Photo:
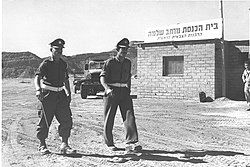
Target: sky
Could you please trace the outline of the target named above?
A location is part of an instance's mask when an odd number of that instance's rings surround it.
[[[144,41],[145,32],[148,27],[158,27],[167,26],[172,24],[193,22],[221,18],[220,4],[220,0],[208,1],[200,1],[194,0],[190,1],[182,0],[178,1],[162,0],[81,0],[2,0],[2,51],[17,52],[29,51],[40,57],[46,57],[50,55],[49,47],[49,43],[58,38],[64,39],[66,43],[65,45],[64,54],[68,56],[85,53],[95,53],[109,51],[115,48],[118,41],[125,37],[132,41]],[[242,1],[223,0],[224,30],[225,40],[249,40],[249,16],[250,0]]]

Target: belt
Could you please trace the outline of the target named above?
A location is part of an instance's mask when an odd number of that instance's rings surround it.
[[[129,86],[125,83],[111,83],[107,85],[110,85],[108,86],[121,87],[127,87]]]
[[[53,91],[58,92],[62,91],[64,88],[64,86],[60,87],[55,87],[46,85],[42,83],[41,84],[41,88]]]

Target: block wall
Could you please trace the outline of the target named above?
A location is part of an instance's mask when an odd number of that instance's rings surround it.
[[[216,59],[220,59],[221,55],[216,57],[216,43],[212,42],[205,42],[201,43],[192,43],[178,44],[174,47],[172,43],[149,45],[151,44],[144,44],[140,47],[138,47],[137,69],[138,79],[137,90],[137,94],[138,98],[158,98],[162,99],[166,98],[185,99],[199,99],[199,92],[203,91],[208,96],[214,99],[215,97],[220,95],[221,92],[216,93],[216,89],[217,91],[221,90],[216,88],[216,86],[221,86],[219,82],[217,84],[216,79],[219,80],[222,78],[220,74],[221,70],[217,70],[217,75],[216,73]],[[163,76],[163,56],[184,56],[184,75],[167,76]]]

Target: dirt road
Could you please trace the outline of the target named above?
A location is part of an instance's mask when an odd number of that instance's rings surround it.
[[[103,143],[102,133],[103,121],[102,113],[103,105],[102,99],[90,98],[82,100],[79,94],[73,94],[71,106],[74,122],[70,144],[74,148],[79,152],[74,156],[63,156],[58,154],[58,148],[60,144],[60,139],[57,132],[58,122],[54,120],[50,129],[50,133],[46,143],[53,154],[42,156],[37,152],[38,141],[36,138],[36,125],[38,121],[36,106],[37,102],[34,93],[33,81],[30,79],[15,79],[5,80],[4,78],[2,85],[2,166],[7,167],[54,167],[121,166],[125,166],[129,167],[133,166],[142,167],[169,166],[174,167],[185,166],[224,167],[222,166],[241,167],[250,166],[250,112],[245,111],[247,106],[245,102],[241,101],[233,101],[226,99],[219,99],[211,103],[200,103],[196,101],[180,100],[167,100],[133,99],[140,141],[143,148],[140,154],[134,155],[126,155],[123,151],[111,152],[107,151]],[[113,132],[115,141],[118,147],[124,148],[124,130],[123,125],[119,111],[118,111]]]

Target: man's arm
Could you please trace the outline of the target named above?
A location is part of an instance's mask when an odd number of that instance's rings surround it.
[[[36,91],[36,96],[41,102],[43,99],[43,94],[41,92],[41,84],[40,86],[41,77],[38,75],[36,75],[34,79],[34,83]]]
[[[128,88],[131,92],[131,76],[128,80],[127,84],[128,86]]]
[[[131,76],[132,78],[131,69],[131,62],[130,60],[129,69],[129,76],[127,84],[128,86],[129,91],[131,91]]]
[[[106,77],[102,76],[100,77],[100,81],[105,90],[106,94],[108,94],[112,91],[106,82],[105,78]]]
[[[34,79],[34,83],[36,91],[40,91],[41,90],[41,86],[40,83],[41,77],[38,75],[36,75]]]
[[[244,84],[246,81],[246,77],[245,70],[242,75],[242,80]]]
[[[66,90],[66,95],[69,96],[71,95],[70,84],[69,85],[69,80],[68,79],[64,81],[64,84],[66,89],[65,92]]]

